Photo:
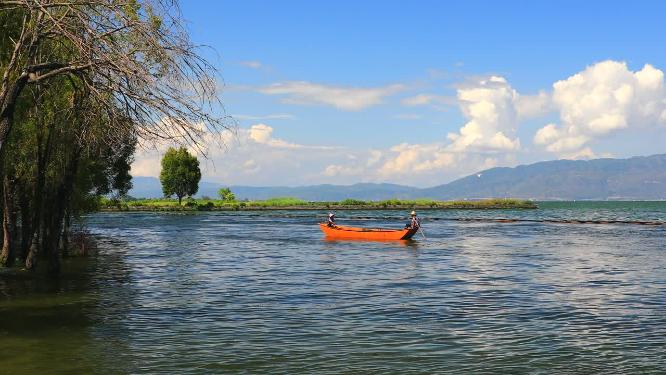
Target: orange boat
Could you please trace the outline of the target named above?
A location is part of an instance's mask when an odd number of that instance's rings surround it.
[[[350,227],[337,225],[334,227],[330,227],[325,223],[320,223],[320,227],[327,238],[350,239],[383,240],[406,240],[411,238],[419,229],[411,229],[410,228],[398,230],[388,229],[366,228]]]

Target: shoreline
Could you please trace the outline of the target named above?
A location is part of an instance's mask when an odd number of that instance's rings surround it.
[[[278,211],[282,210],[297,211],[374,211],[429,210],[528,210],[539,209],[535,203],[534,205],[514,206],[491,205],[481,206],[452,205],[446,206],[412,205],[383,207],[374,205],[339,206],[335,205],[327,206],[270,206],[266,207],[254,206],[247,207],[235,206],[197,206],[193,207],[189,206],[134,206],[112,207],[104,207],[99,210],[101,212],[189,212],[212,211],[228,212],[243,211]]]

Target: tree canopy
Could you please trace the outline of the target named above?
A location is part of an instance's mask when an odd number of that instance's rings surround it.
[[[130,124],[139,137],[149,139],[171,139],[197,144],[206,130],[215,132],[224,127],[225,119],[212,115],[211,106],[219,104],[214,68],[198,54],[198,47],[189,38],[176,0],[72,0],[62,1],[40,0],[1,0],[0,5],[2,16],[0,92],[0,149],[2,149],[14,124],[13,119],[20,94],[27,87],[53,81],[58,77],[75,77],[77,86],[85,91],[97,111],[79,113],[79,116],[95,116],[103,111],[107,118],[107,131],[112,134]]]
[[[201,175],[198,159],[189,153],[186,148],[180,147],[179,149],[169,148],[163,157],[161,163],[162,168],[160,175],[160,179],[164,196],[169,197],[176,194],[180,204],[184,196],[192,196],[197,193]]]
[[[230,188],[226,187],[225,188],[221,188],[218,190],[218,194],[219,198],[225,201],[235,201],[236,199],[235,195],[231,190]]]
[[[148,145],[156,141],[170,141],[179,144],[199,145],[204,135],[215,134],[227,126],[227,117],[214,115],[219,104],[215,68],[199,55],[199,47],[189,39],[176,0],[0,0],[0,207],[2,219],[0,265],[9,266],[18,259],[28,269],[33,269],[40,258],[46,257],[51,270],[58,272],[61,257],[67,254],[72,219],[95,208],[101,196],[124,196],[131,187],[130,165],[138,142]],[[197,161],[189,159],[185,182],[170,191],[181,196],[196,194],[200,173]]]

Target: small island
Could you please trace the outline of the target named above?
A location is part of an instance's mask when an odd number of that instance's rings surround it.
[[[126,199],[122,200],[103,198],[99,202],[101,210],[106,211],[251,211],[274,210],[381,210],[432,209],[535,209],[539,207],[534,201],[514,199],[494,199],[472,200],[442,201],[427,199],[404,200],[394,199],[374,201],[368,201],[353,199],[347,199],[340,201],[307,201],[295,198],[285,197],[262,200],[236,200],[201,198],[196,199],[192,198],[184,200],[180,204],[178,199],[163,198],[159,199]]]

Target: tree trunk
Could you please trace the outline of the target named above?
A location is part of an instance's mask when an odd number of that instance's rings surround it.
[[[71,218],[69,212],[65,212],[63,229],[60,240],[60,250],[61,254],[65,257],[69,255],[69,235],[71,224]]]
[[[24,263],[27,257],[32,239],[33,231],[33,215],[30,209],[30,203],[26,193],[21,193],[19,199],[20,212],[21,222],[21,245],[17,257]]]
[[[27,83],[28,75],[22,75],[15,83],[5,86],[4,84],[0,92],[0,151],[2,151],[4,143],[8,139],[13,123],[13,117],[19,95]]]
[[[47,195],[45,188],[46,164],[51,153],[52,143],[52,132],[51,130],[52,122],[44,126],[44,121],[38,116],[39,125],[46,131],[46,139],[44,142],[44,133],[38,132],[37,136],[37,159],[36,182],[33,193],[34,201],[33,217],[31,230],[32,232],[29,248],[26,254],[25,264],[26,268],[32,270],[37,266],[37,260],[41,244],[44,240],[46,228],[46,224],[45,213],[46,209],[43,197]]]
[[[61,257],[60,248],[60,238],[66,227],[63,223],[66,215],[66,210],[69,205],[69,200],[73,193],[75,179],[78,169],[78,165],[80,154],[80,150],[76,150],[69,161],[66,171],[61,184],[57,190],[56,199],[53,209],[49,216],[48,224],[48,238],[43,239],[47,248],[47,252],[49,260],[49,271],[52,273],[58,273],[60,270]]]
[[[181,206],[182,200],[182,196],[180,195],[178,195],[178,200],[179,206]]]
[[[3,179],[3,246],[0,255],[0,265],[9,267],[13,265],[15,256],[14,252],[13,239],[14,228],[12,228],[15,221],[13,215],[14,215],[12,201],[12,187],[10,179],[5,175]]]
[[[7,116],[3,115],[0,119],[0,149],[1,151],[4,144],[4,142],[7,138],[10,132],[12,123],[13,122],[11,116]]]
[[[39,249],[39,241],[38,236],[36,231],[33,237],[31,243],[28,253],[26,257],[25,266],[27,270],[33,270],[37,265],[37,257]]]

